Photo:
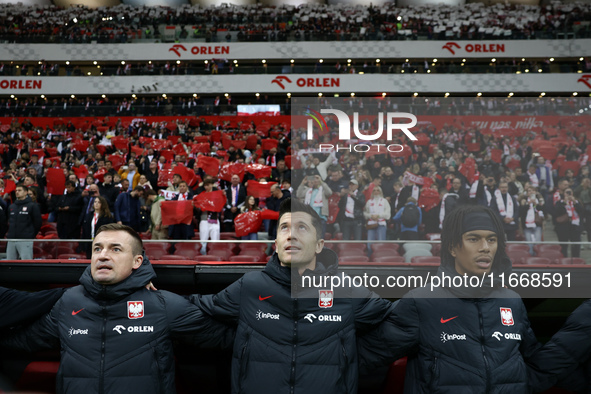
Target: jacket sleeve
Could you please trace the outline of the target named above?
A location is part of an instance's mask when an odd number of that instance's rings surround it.
[[[37,203],[33,203],[32,206],[32,220],[34,228],[35,235],[39,232],[42,225],[42,219],[39,206]]]
[[[122,203],[123,195],[123,193],[118,195],[115,201],[114,213],[115,221],[117,222],[121,221],[120,211]]]
[[[564,387],[573,390],[581,390],[588,386],[590,382],[584,383],[577,368],[590,360],[591,348],[591,300],[587,300],[571,314],[562,328],[545,345],[526,360],[528,365],[528,376],[531,388],[535,391],[543,391],[553,386],[561,379]],[[588,375],[587,380],[591,379]]]
[[[359,337],[357,342],[359,358],[360,373],[368,372],[378,367],[392,362],[408,354],[413,352],[418,348],[419,342],[419,316],[415,300],[411,298],[403,298],[392,305],[388,318],[371,331]]]
[[[380,297],[375,293],[364,288],[360,288],[357,290],[361,293],[353,295],[354,307],[354,311],[356,330],[359,332],[367,331],[384,321],[390,314],[393,310],[393,303]]]
[[[236,325],[238,321],[240,309],[240,297],[243,279],[243,277],[215,295],[204,295],[194,294],[189,297],[190,301],[202,309],[204,313],[208,315],[230,324]]]
[[[62,288],[31,293],[17,290],[0,287],[0,316],[2,317],[0,321],[0,328],[5,328],[21,324],[29,320],[38,318],[44,314],[48,313],[64,292]]]
[[[57,315],[58,317],[61,304],[61,300],[56,303],[49,313],[45,315],[35,322],[26,328],[17,331],[13,334],[0,340],[0,347],[16,350],[24,350],[28,352],[33,352],[48,349],[57,348],[59,343],[59,336]]]
[[[178,338],[188,339],[193,344],[205,347],[217,347],[228,348],[232,345],[234,336],[234,329],[231,327],[216,321],[212,317],[205,314],[202,309],[180,296],[163,290],[161,293],[165,300],[168,323],[171,334]]]

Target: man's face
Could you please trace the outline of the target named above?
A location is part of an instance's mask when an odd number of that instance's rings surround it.
[[[26,177],[25,179],[24,177],[24,182],[23,182],[26,186],[30,186],[34,183],[33,179],[32,179],[28,177]]]
[[[27,197],[27,192],[24,188],[18,187],[15,190],[15,195],[17,199],[21,200]]]
[[[294,213],[287,213],[282,216],[278,226],[277,236],[275,242],[278,255],[280,261],[283,266],[292,266],[296,267],[305,266],[315,262],[316,258],[316,254],[320,253],[324,244],[324,240],[316,240],[316,231],[312,223],[312,218],[309,213],[301,212]]]
[[[93,241],[93,245],[91,261],[91,273],[94,280],[100,284],[105,285],[110,285],[118,283],[127,278],[133,271],[141,266],[143,259],[142,255],[133,255],[132,246],[134,241],[130,234],[123,231],[106,231],[98,234]]]
[[[129,181],[126,179],[122,180],[121,183],[122,186],[126,191],[129,187]]]
[[[348,188],[350,192],[355,192],[353,191],[357,190],[358,187],[359,186],[353,183],[349,183],[349,187]]]
[[[313,188],[317,188],[320,187],[321,183],[320,177],[319,176],[315,176],[312,181]]]
[[[235,175],[233,175],[231,179],[231,182],[232,186],[236,186],[240,183],[240,179],[239,176]]]
[[[461,276],[462,274],[481,276],[490,272],[497,249],[498,241],[496,233],[488,230],[475,230],[467,232],[462,235],[462,245],[454,247],[450,252],[455,259],[455,269]]]
[[[99,190],[97,185],[93,184],[90,186],[89,187],[89,195],[91,196],[95,196],[95,197],[99,196]]]
[[[181,180],[182,180],[181,177],[175,174],[173,177],[172,183],[175,185],[178,185]]]
[[[130,161],[128,165],[128,168],[130,172],[135,171],[136,169],[135,163],[132,161]]]
[[[457,178],[452,181],[452,183],[453,189],[456,190],[460,189],[461,185],[461,181]]]
[[[506,194],[508,191],[508,184],[504,182],[499,184],[499,189],[502,194]]]
[[[75,187],[71,185],[67,185],[66,188],[68,194],[70,194],[74,192],[75,191]]]
[[[111,175],[105,175],[104,178],[104,183],[109,184],[112,182],[113,178]]]
[[[179,192],[182,193],[186,193],[188,190],[187,184],[186,183],[183,183],[179,184]]]
[[[155,161],[151,161],[149,166],[150,170],[156,169],[157,167],[157,162]]]
[[[204,186],[203,186],[205,191],[207,192],[211,192],[213,188],[213,184],[204,184]]]
[[[112,169],[112,163],[110,161],[106,161],[108,162],[105,162],[105,167],[107,171],[108,171]]]
[[[563,180],[558,184],[558,188],[560,191],[564,191],[567,188],[569,183],[568,182],[567,180]]]

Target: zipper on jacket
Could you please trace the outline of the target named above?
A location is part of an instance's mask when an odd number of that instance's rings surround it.
[[[349,394],[350,390],[348,386],[348,358],[345,346],[345,342],[344,338],[341,337],[341,346],[343,357],[343,365],[341,369],[342,376],[343,380],[343,384],[345,388],[345,392]]]
[[[248,346],[250,338],[250,333],[247,333],[246,336],[245,341],[245,345],[242,347],[239,368],[240,368],[239,373],[239,379],[238,383],[240,387],[242,387],[246,374],[247,365],[246,353]],[[240,389],[239,392],[242,392],[242,389]]]
[[[295,377],[296,373],[295,369],[296,365],[296,355],[298,335],[298,310],[297,299],[293,299],[293,319],[294,323],[293,326],[292,349],[292,356],[290,378],[290,393],[294,394],[296,381]]]
[[[476,303],[478,311],[481,338],[480,339],[483,358],[486,372],[486,386],[485,393],[490,393],[491,375],[490,368],[488,360],[486,356],[485,349],[485,336],[484,332],[483,319],[480,303],[477,301]]]
[[[106,339],[106,335],[107,313],[106,306],[103,305],[102,308],[103,322],[101,332],[101,355],[99,375],[99,393],[104,393],[104,381],[105,357]]]
[[[432,391],[435,392],[437,387],[438,382],[436,379],[438,356],[435,356],[433,362],[430,369],[431,369],[431,382],[430,386]]]

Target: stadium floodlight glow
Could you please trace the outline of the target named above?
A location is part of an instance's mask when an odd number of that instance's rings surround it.
[[[177,60],[176,63],[179,64],[182,62],[179,60]]]
[[[387,95],[384,91],[382,94],[382,97],[385,97]]]
[[[132,94],[132,98],[136,99],[135,98],[137,97],[136,94]]]
[[[41,96],[41,98],[45,98],[45,95],[41,94],[40,98]]]
[[[319,59],[319,63],[323,63],[323,59]]]
[[[577,96],[578,94],[578,92],[573,92],[572,94],[573,96]]]
[[[103,93],[101,97],[103,98],[106,98],[106,95],[104,94]]]
[[[355,93],[351,93],[351,97],[354,97],[355,95]]]
[[[323,96],[323,93],[319,92],[321,93],[318,93],[318,96],[321,97]]]
[[[72,93],[71,98],[75,98],[75,95],[73,94]]]
[[[291,63],[293,64],[295,61],[294,59],[291,59],[290,62]]]
[[[493,62],[496,62],[496,58],[492,58],[491,61],[491,62],[495,63]]]
[[[401,73],[405,73],[405,70],[403,69],[402,68]]]
[[[351,59],[347,59],[347,63],[351,63]]]
[[[435,57],[433,60],[433,63],[436,63],[438,61]]]
[[[14,99],[16,97],[13,95],[9,96]]]
[[[525,58],[524,58],[521,59],[523,63],[525,60]]]
[[[584,59],[585,58],[581,57],[580,56],[579,61],[583,61]]]
[[[431,72],[430,68],[428,71],[427,69],[427,73],[431,73]]]
[[[462,63],[463,61],[465,64],[466,60],[467,59],[462,59]]]
[[[199,96],[195,93],[194,92],[193,97],[197,98],[195,97]]]
[[[481,91],[480,93],[479,91],[477,94],[478,97],[481,97],[482,95]]]
[[[449,97],[450,93],[448,92],[446,92],[445,95],[445,97]]]
[[[507,95],[510,97],[511,97],[515,94],[512,92],[511,92]]]
[[[91,74],[91,72],[87,72],[87,75],[90,76]]]
[[[525,69],[525,73],[529,73],[529,69]]]
[[[289,98],[291,97],[291,93],[288,92],[287,95],[288,99]]]
[[[165,98],[168,96],[164,93],[163,95],[162,93],[162,97]]]
[[[238,63],[238,60],[233,60],[234,65],[235,64]]]
[[[378,60],[377,58],[375,62],[377,63],[380,63],[381,60],[378,58]]]
[[[544,71],[542,69],[538,69],[538,73],[542,73]]]
[[[121,61],[121,64],[124,65],[125,65],[125,61]]]
[[[96,65],[97,65],[98,62],[97,61],[93,61],[93,64]]]
[[[256,98],[257,97],[260,97],[260,93],[256,92],[258,93],[255,93]]]
[[[546,95],[545,91],[544,93],[543,91],[540,95],[540,97],[542,97]]]
[[[262,63],[265,64],[266,62],[266,60],[264,59],[262,59]]]
[[[416,92],[412,95],[415,97],[417,97],[419,95],[418,92]]]
[[[397,18],[398,21],[402,20],[402,18],[403,17],[399,16]]]
[[[555,59],[553,57],[548,60],[551,62],[553,62]]]
[[[66,61],[65,64],[68,65],[71,63],[68,61]],[[18,69],[18,66],[17,67]]]

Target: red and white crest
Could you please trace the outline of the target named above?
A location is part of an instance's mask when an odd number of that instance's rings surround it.
[[[514,321],[511,308],[507,308],[501,307],[500,310],[501,320],[503,325],[508,326],[512,326],[514,325]]]
[[[319,307],[324,308],[329,308],[333,306],[333,302],[334,294],[333,290],[319,290]]]
[[[134,319],[143,318],[144,316],[144,302],[142,301],[129,301],[127,302],[128,310],[128,318],[130,319]]]

